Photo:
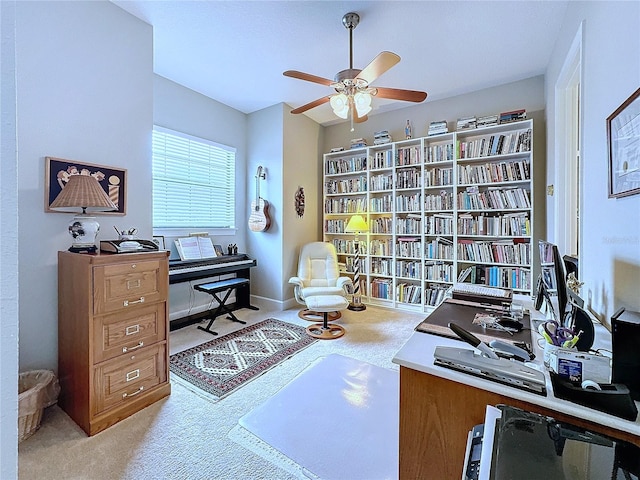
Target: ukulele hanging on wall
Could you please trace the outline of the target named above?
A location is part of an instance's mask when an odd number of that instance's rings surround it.
[[[255,200],[251,202],[251,212],[248,224],[251,231],[256,232],[262,232],[269,229],[271,222],[268,211],[269,207],[269,202],[266,200],[260,197],[260,179],[266,179],[266,174],[263,170],[263,166],[258,166],[257,172],[255,176],[256,180],[256,195]]]

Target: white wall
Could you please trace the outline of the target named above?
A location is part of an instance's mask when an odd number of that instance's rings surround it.
[[[267,231],[261,232],[248,231],[247,236],[248,251],[259,263],[251,272],[251,294],[274,302],[273,307],[282,306],[281,286],[282,282],[283,214],[283,108],[284,104],[277,104],[248,115],[247,127],[250,134],[247,138],[247,206],[255,197],[255,175],[259,165],[265,169],[266,179],[260,182],[260,195],[269,202],[268,213],[271,219],[271,226]],[[245,225],[250,215],[249,208],[243,217]]]
[[[322,198],[323,172],[321,143],[323,138],[323,128],[305,116],[290,114],[291,107],[286,106],[284,116],[284,156],[283,217],[284,233],[282,266],[284,286],[281,295],[286,300],[293,299],[293,286],[288,284],[288,279],[297,274],[299,253],[302,246],[310,242],[322,240],[322,213],[323,207]],[[296,214],[294,206],[294,197],[299,186],[303,187],[305,196],[305,212],[301,218]],[[294,306],[296,301],[290,301],[287,306]]]
[[[237,221],[235,232],[228,234],[212,235],[213,244],[220,244],[225,251],[228,244],[237,244],[240,252],[247,252],[246,238],[248,213],[246,207],[246,199],[254,190],[247,191],[246,146],[247,140],[247,116],[240,112],[158,75],[154,75],[153,88],[153,124],[236,148],[236,206],[235,217]],[[171,284],[169,296],[170,319],[173,320],[208,309],[212,299],[211,295],[192,290],[192,283]],[[177,237],[165,235],[165,242],[168,247]],[[208,279],[200,279],[195,283],[204,283]]]
[[[19,266],[20,312],[19,335],[20,369],[47,368],[57,370],[57,252],[68,248],[71,242],[67,229],[70,214],[44,213],[44,157],[50,156],[128,169],[127,216],[99,216],[102,227],[98,239],[113,238],[112,223],[139,228],[141,236],[151,236],[151,204],[150,147],[153,107],[152,28],[109,2],[16,2],[17,98],[17,126],[19,171],[18,184],[19,218]]]
[[[617,199],[608,199],[608,161],[606,131],[606,118],[640,86],[640,35],[637,30],[640,19],[640,2],[569,2],[563,25],[546,73],[545,82],[548,123],[548,183],[554,183],[554,171],[563,159],[555,158],[555,87],[563,64],[579,26],[583,22],[583,55],[582,60],[583,104],[583,146],[582,150],[584,203],[581,218],[583,227],[582,244],[579,272],[581,281],[586,282],[581,291],[588,305],[601,320],[608,322],[615,310],[622,306],[640,312],[640,195]],[[555,199],[563,194],[563,185],[556,185]],[[553,198],[549,198],[548,210],[554,211]],[[553,233],[553,223],[547,229]]]
[[[17,474],[18,368],[18,253],[17,153],[16,144],[16,121],[15,42],[15,2],[0,2],[0,36],[1,40],[0,59],[0,85],[2,86],[0,100],[0,155],[2,159],[0,166],[0,242],[0,352],[0,443],[0,478],[7,479],[16,478]]]

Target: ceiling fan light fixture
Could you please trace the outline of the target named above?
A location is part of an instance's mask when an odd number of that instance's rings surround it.
[[[349,101],[348,97],[344,93],[340,93],[331,97],[330,103],[334,113],[339,117],[345,119],[347,118],[349,110]]]
[[[359,117],[362,117],[368,114],[372,109],[371,105],[372,99],[371,95],[367,92],[357,92],[354,96],[354,104]]]

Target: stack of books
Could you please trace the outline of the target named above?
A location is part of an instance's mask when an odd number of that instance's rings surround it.
[[[428,129],[428,136],[430,136],[444,133],[448,133],[448,129],[447,122],[445,121],[434,121],[436,122],[431,122]]]
[[[473,117],[469,117],[459,118],[457,121],[457,130],[460,131],[460,130],[475,129],[477,125],[477,120],[475,116],[471,116]]]
[[[526,120],[526,109],[520,109],[513,111],[500,113],[499,122],[501,124],[509,123],[524,120]]]
[[[330,150],[330,153],[334,153],[344,151],[344,147],[335,147]]]
[[[359,148],[367,146],[366,140],[363,138],[357,138],[355,139],[351,139],[350,144],[350,148],[352,149]]]
[[[392,138],[389,134],[388,130],[381,130],[383,131],[375,132],[374,135],[374,145],[380,145],[392,142]]]
[[[490,115],[479,117],[478,116],[477,122],[477,126],[478,128],[496,125],[498,124],[498,115],[496,114],[492,114],[494,115]]]

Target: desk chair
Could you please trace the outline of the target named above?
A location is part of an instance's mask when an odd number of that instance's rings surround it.
[[[347,298],[348,289],[353,287],[352,280],[348,277],[340,277],[336,251],[333,244],[325,242],[313,242],[302,246],[299,258],[297,275],[290,278],[289,283],[295,285],[294,294],[297,302],[306,306],[308,297],[338,295]],[[316,312],[307,308],[298,313],[300,318],[311,321],[324,320],[324,313]],[[339,310],[328,313],[328,321],[338,320],[342,315]]]

